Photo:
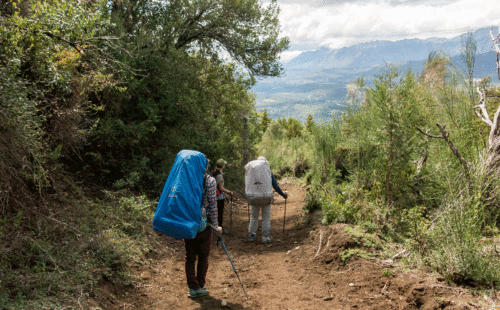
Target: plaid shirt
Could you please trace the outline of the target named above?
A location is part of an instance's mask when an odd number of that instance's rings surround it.
[[[204,202],[204,206],[207,212],[207,221],[216,227],[218,227],[218,212],[216,202],[216,182],[214,178],[210,176],[207,176],[206,190]]]

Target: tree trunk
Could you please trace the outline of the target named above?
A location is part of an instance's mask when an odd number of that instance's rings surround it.
[[[494,121],[490,120],[488,112],[486,108],[486,92],[477,87],[477,91],[481,97],[479,104],[473,108],[480,109],[475,112],[481,120],[490,126],[490,132],[488,140],[488,146],[486,167],[488,175],[496,171],[499,167],[500,151],[500,105],[498,108],[494,116],[493,120]]]
[[[394,160],[393,141],[393,135],[392,128],[393,124],[391,123],[389,127],[389,155],[388,168],[386,176],[386,195],[387,209],[388,211],[392,203],[392,191],[390,179],[391,175],[392,168]],[[392,117],[389,118],[392,120]]]
[[[248,125],[248,121],[246,117],[243,117],[243,125],[244,129],[243,138],[243,155],[242,153],[243,166],[244,166],[249,162],[250,158],[250,152],[248,142],[248,134],[249,130]]]

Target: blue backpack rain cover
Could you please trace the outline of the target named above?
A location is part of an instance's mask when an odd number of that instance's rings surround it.
[[[187,150],[182,150],[177,155],[174,163],[171,169],[164,187],[153,219],[153,225],[154,229],[177,239],[192,239],[196,236],[201,220],[201,210],[203,191],[204,173],[206,169],[207,160],[203,154],[197,151]]]

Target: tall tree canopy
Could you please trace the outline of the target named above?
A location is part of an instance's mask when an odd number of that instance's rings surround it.
[[[112,14],[119,19],[124,27],[121,31],[130,35],[138,35],[138,29],[142,29],[142,34],[154,38],[154,44],[150,48],[165,51],[173,49],[197,52],[211,57],[213,61],[229,56],[233,61],[242,65],[254,76],[279,76],[282,72],[282,67],[279,61],[279,54],[288,48],[289,41],[286,37],[280,38],[279,9],[276,0],[265,6],[260,0],[181,0],[163,1],[129,0],[127,1],[113,1],[111,7]]]
[[[183,0],[165,1],[125,0],[109,2],[103,11],[115,26],[109,34],[120,38],[121,49],[114,54],[115,59],[127,64],[132,70],[121,71],[122,88],[109,88],[94,98],[97,104],[107,107],[97,117],[99,121],[92,143],[88,148],[87,157],[94,162],[92,166],[105,182],[113,182],[117,185],[147,188],[157,192],[167,173],[175,155],[180,149],[187,148],[197,149],[204,152],[210,157],[222,156],[240,162],[245,143],[241,140],[252,130],[242,125],[244,119],[249,119],[252,127],[259,119],[250,116],[255,109],[253,96],[248,92],[258,76],[278,76],[282,71],[278,55],[288,47],[288,38],[279,38],[280,31],[278,16],[279,10],[275,0],[267,6],[256,0],[241,0],[193,1]]]

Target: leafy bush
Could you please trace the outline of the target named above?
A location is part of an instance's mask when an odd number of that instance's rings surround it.
[[[290,139],[287,135],[287,127],[288,121],[273,121],[267,131],[262,135],[262,140],[257,146],[256,152],[258,156],[264,156],[270,163],[271,169],[282,176],[287,173],[297,177],[301,177],[305,175],[311,166],[312,160],[314,156],[314,151],[311,139],[313,138],[310,132],[306,128],[301,128],[301,135],[293,135]]]
[[[338,223],[356,223],[359,221],[372,221],[374,216],[374,208],[364,200],[362,191],[359,191],[349,183],[342,183],[340,187],[336,187],[332,194],[326,194],[324,198],[321,201],[322,205],[323,219],[323,224]]]
[[[367,231],[360,226],[356,226],[352,227],[348,226],[344,228],[344,229],[355,242],[366,247],[377,249],[383,249],[384,243],[379,237],[377,233],[371,233]]]
[[[305,197],[305,203],[304,210],[309,211],[307,212],[312,212],[316,211],[321,210],[322,206],[322,202],[317,193],[313,191],[309,190],[308,190]]]
[[[500,261],[493,242],[483,242],[483,238],[482,229],[484,221],[484,206],[475,199],[469,199],[465,197],[456,197],[452,201],[448,201],[439,217],[435,229],[429,233],[429,237],[432,247],[430,251],[428,261],[431,266],[451,280],[457,280],[457,276],[462,278],[462,282],[469,280],[488,285],[493,281],[500,281]]]

